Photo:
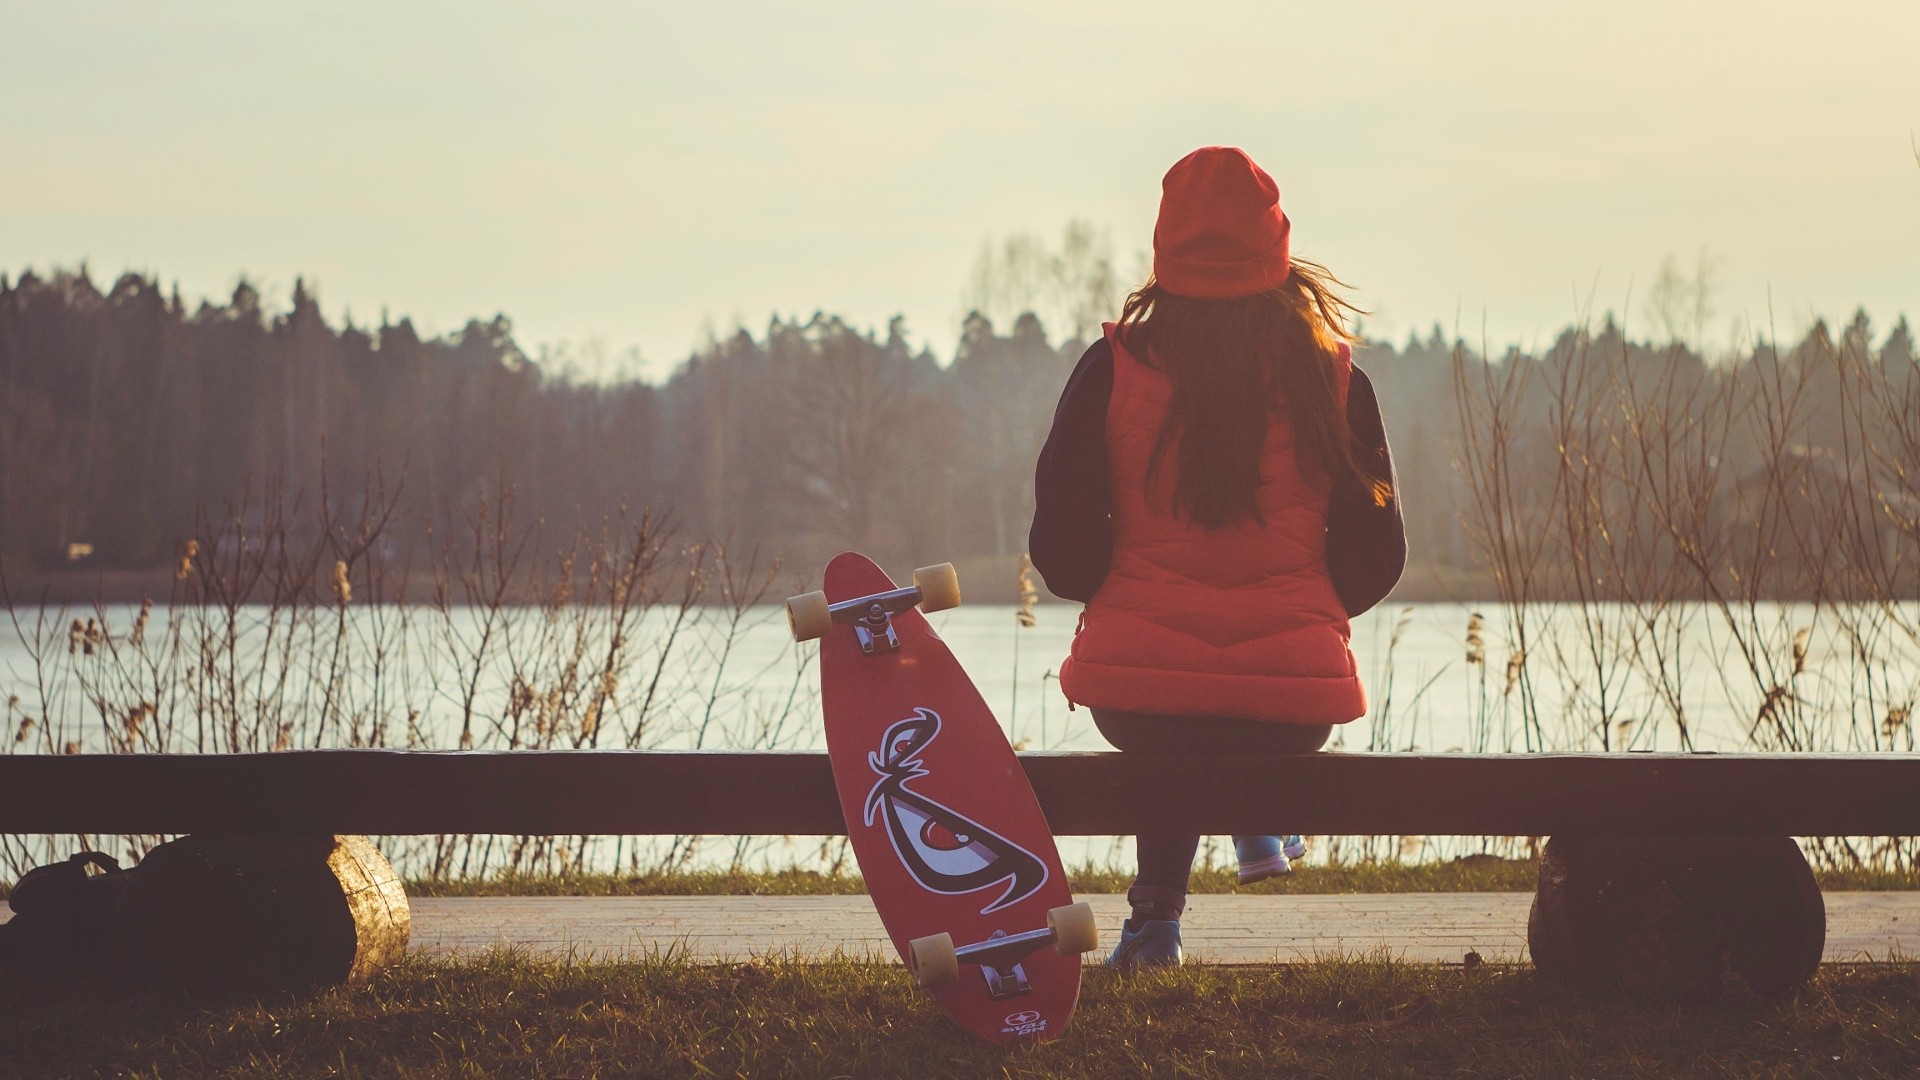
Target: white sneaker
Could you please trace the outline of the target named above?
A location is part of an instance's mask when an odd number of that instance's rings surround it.
[[[1238,864],[1238,883],[1244,885],[1289,873],[1291,869],[1290,857],[1282,838],[1274,836],[1235,836],[1234,841]],[[1304,844],[1299,848],[1304,854]]]

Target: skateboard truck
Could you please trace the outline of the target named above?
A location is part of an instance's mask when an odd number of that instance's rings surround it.
[[[913,586],[828,604],[824,592],[811,592],[787,600],[787,613],[794,638],[800,642],[824,637],[835,624],[852,624],[863,653],[870,656],[899,649],[899,641],[891,623],[893,616],[916,606],[929,613],[959,606],[960,598],[957,576],[951,563],[915,569]]]
[[[1013,934],[997,928],[986,940],[956,947],[948,932],[915,939],[909,943],[908,964],[917,984],[924,988],[957,980],[961,962],[979,966],[990,997],[999,1000],[1027,993],[1032,990],[1020,961],[1040,948],[1051,946],[1061,957],[1092,951],[1098,947],[1098,935],[1090,905],[1081,902],[1049,910],[1045,928]]]
[[[1003,930],[996,930],[988,941],[962,947],[956,950],[957,959],[979,964],[991,998],[998,1000],[1030,992],[1031,988],[1023,969],[1017,961],[1041,945],[1051,944],[1052,931],[1038,930],[1011,937]]]

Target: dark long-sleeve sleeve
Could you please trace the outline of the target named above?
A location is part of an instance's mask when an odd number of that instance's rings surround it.
[[[1113,383],[1113,356],[1110,344],[1102,337],[1087,349],[1067,381],[1036,468],[1034,517],[1029,536],[1029,556],[1051,592],[1065,599],[1086,602],[1102,585],[1110,567],[1113,547],[1112,503],[1105,431],[1106,416]]]
[[[1327,563],[1336,591],[1351,618],[1379,604],[1397,583],[1405,567],[1407,552],[1404,522],[1394,474],[1393,464],[1375,391],[1365,373],[1354,366],[1348,390],[1347,415],[1360,463],[1375,479],[1386,481],[1388,494],[1383,506],[1365,491],[1337,490],[1330,499],[1327,528]]]

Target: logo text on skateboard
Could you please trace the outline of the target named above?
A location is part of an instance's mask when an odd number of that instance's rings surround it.
[[[1045,1031],[1048,1023],[1039,1012],[1032,1010],[1024,1010],[1009,1014],[1004,1019],[1002,1033],[1023,1036],[1035,1035]]]

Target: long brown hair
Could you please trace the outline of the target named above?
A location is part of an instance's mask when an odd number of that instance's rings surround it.
[[[1128,297],[1119,324],[1128,348],[1145,363],[1165,373],[1172,385],[1171,403],[1157,436],[1150,467],[1158,470],[1168,450],[1178,448],[1172,509],[1209,530],[1262,519],[1257,502],[1264,445],[1272,412],[1283,400],[1288,406],[1298,459],[1306,476],[1320,474],[1336,486],[1352,485],[1383,506],[1391,491],[1363,467],[1333,380],[1339,344],[1356,340],[1343,316],[1363,313],[1338,292],[1346,285],[1321,265],[1295,258],[1285,281],[1272,290],[1232,300],[1199,300],[1171,295],[1151,279]]]

